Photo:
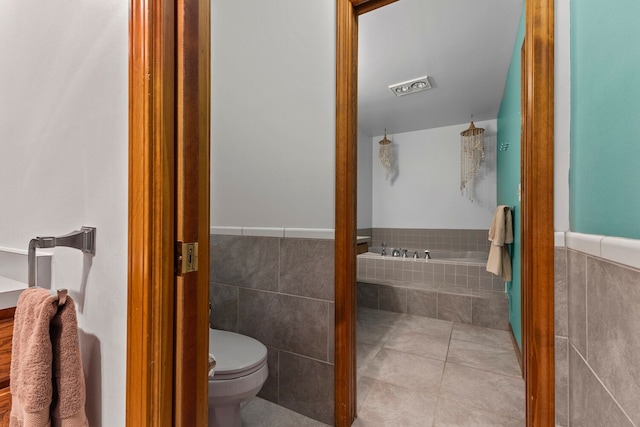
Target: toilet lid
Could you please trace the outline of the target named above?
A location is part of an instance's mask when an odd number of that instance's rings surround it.
[[[234,374],[246,372],[247,374],[264,364],[267,356],[267,349],[262,343],[250,337],[235,333],[221,330],[209,329],[209,352],[214,355],[216,362],[214,378]]]

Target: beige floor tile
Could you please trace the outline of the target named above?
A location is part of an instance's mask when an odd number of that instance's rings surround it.
[[[449,338],[442,336],[432,336],[410,331],[398,329],[390,336],[385,345],[385,348],[444,361],[446,360],[449,343]]]
[[[438,427],[524,427],[525,423],[523,419],[516,419],[505,417],[502,415],[485,411],[453,401],[443,399],[439,399],[435,419],[433,426]]]
[[[489,372],[473,368],[447,363],[445,369],[440,392],[440,398],[452,400],[487,411],[498,413],[508,417],[519,419],[524,418],[524,381],[519,378]]]
[[[356,337],[357,343],[361,343],[382,346],[392,334],[394,330],[392,327],[378,325],[371,323],[357,323]]]
[[[357,404],[358,412],[364,405],[364,403],[368,396],[373,384],[375,384],[376,380],[364,376],[357,379]]]
[[[382,347],[378,345],[368,344],[358,342],[356,346],[357,355],[357,359],[356,363],[358,377],[359,379],[367,368],[369,364],[377,355],[382,348]]]
[[[374,379],[420,391],[434,395],[438,393],[443,372],[444,362],[433,359],[387,349],[382,349],[377,355],[369,364],[363,375]]]
[[[501,374],[517,377],[522,377],[521,370],[513,349],[502,347],[457,340],[451,339],[447,361],[448,362],[476,368]]]
[[[391,327],[395,326],[399,319],[405,316],[404,314],[380,310],[359,307],[357,311],[357,320],[359,323],[364,322],[370,323],[374,323],[381,326],[387,326]]]
[[[455,323],[453,329],[451,338],[454,340],[467,341],[481,344],[498,346],[513,350],[514,348],[509,332],[507,331],[459,323]]]
[[[453,322],[414,315],[406,315],[395,322],[396,329],[408,330],[409,331],[421,333],[427,335],[450,338],[453,325]]]
[[[379,381],[375,381],[371,386],[368,396],[359,412],[357,421],[352,426],[356,427],[420,427],[431,426],[435,412],[437,399],[422,392]]]
[[[245,403],[241,409],[242,427],[327,427],[327,425],[268,401],[256,397]]]
[[[524,383],[520,375],[509,333],[504,331],[411,315],[359,308],[357,325],[358,415],[353,427],[429,427],[433,426],[472,427],[504,426],[513,427],[524,425]],[[326,425],[257,397],[245,404],[242,409],[243,427],[326,427]]]

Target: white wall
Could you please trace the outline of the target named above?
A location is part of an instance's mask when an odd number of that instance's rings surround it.
[[[357,191],[357,228],[372,228],[372,171],[373,147],[371,143],[371,137],[365,134],[362,130],[358,128],[358,141]]]
[[[334,228],[335,184],[335,2],[322,0],[238,1],[213,0],[212,5],[212,128],[211,169],[212,181],[211,226]]]
[[[556,231],[570,231],[569,216],[569,177],[570,155],[570,121],[571,107],[570,54],[570,0],[555,0],[555,14],[555,49],[554,64],[555,68],[554,87],[554,209],[554,226]]]
[[[0,246],[26,249],[30,239],[37,236],[65,234],[84,225],[97,227],[97,253],[92,262],[78,251],[62,248],[53,250],[53,288],[66,287],[77,304],[81,346],[87,386],[87,411],[91,426],[124,426],[126,385],[127,245],[128,47],[128,2],[112,0],[68,0],[49,2],[27,0],[0,2],[0,124]],[[83,268],[89,273],[83,284]]]
[[[486,157],[476,178],[476,200],[472,202],[460,193],[460,132],[468,128],[468,123],[438,128],[392,135],[388,136],[396,150],[398,174],[387,182],[384,169],[375,154],[372,160],[372,183],[373,189],[372,204],[373,228],[427,228],[478,229],[489,228],[496,205],[496,144],[497,120],[475,122],[476,127],[485,128],[485,151]],[[373,149],[376,154],[381,135],[372,138]]]

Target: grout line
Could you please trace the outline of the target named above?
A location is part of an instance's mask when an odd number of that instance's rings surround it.
[[[579,351],[571,343],[571,345],[576,353],[582,360],[584,364],[589,371],[598,382],[607,394],[628,420],[633,426],[637,426],[636,425],[631,418],[618,401],[613,395],[606,385],[604,384],[600,378]]]

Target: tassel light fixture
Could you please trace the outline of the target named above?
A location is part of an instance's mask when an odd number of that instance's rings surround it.
[[[393,160],[393,153],[391,145],[391,140],[387,139],[386,130],[383,139],[379,141],[380,146],[379,149],[379,159],[386,171],[386,180],[390,180],[389,179],[392,173]]]
[[[460,185],[461,195],[466,195],[469,200],[474,201],[475,195],[475,177],[485,156],[484,147],[484,129],[475,127],[473,121],[471,121],[469,128],[461,132],[461,178]]]

